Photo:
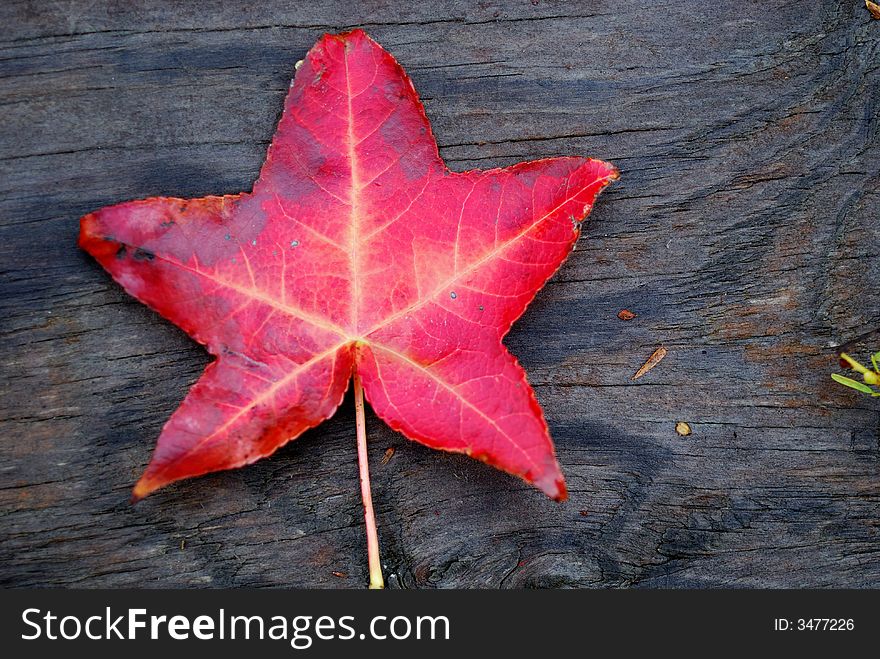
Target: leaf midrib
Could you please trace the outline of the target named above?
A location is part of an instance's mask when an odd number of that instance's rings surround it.
[[[358,241],[360,222],[360,168],[357,153],[357,145],[354,124],[353,99],[348,61],[348,43],[343,47],[343,57],[346,85],[347,107],[347,145],[350,173],[349,212],[349,255],[351,278],[351,298],[350,302],[351,326],[356,333],[359,326],[359,310],[361,295],[360,248]]]

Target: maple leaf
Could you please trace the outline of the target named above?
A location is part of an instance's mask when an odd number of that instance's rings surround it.
[[[428,120],[411,82],[397,61],[361,30],[323,37],[309,52],[296,75],[263,168],[250,193],[195,199],[154,198],[106,207],[82,218],[79,243],[132,295],[186,331],[216,357],[162,430],[151,463],[133,490],[137,499],[175,480],[252,463],[334,414],[353,376],[377,415],[393,428],[430,447],[465,453],[527,480],[557,500],[567,494],[541,409],[520,365],[501,344],[503,336],[571,250],[597,194],[618,174],[611,164],[587,158],[552,158],[486,171],[451,172],[441,160]]]

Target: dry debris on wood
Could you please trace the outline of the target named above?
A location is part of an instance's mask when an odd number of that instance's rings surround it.
[[[668,350],[665,347],[661,346],[655,350],[641,368],[632,376],[632,380],[638,379],[645,375],[649,371],[659,364],[662,359],[668,354]]]

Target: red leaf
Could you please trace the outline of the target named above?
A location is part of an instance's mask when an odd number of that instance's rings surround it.
[[[150,465],[133,491],[140,498],[171,481],[254,462],[333,415],[356,368],[374,411],[393,428],[433,448],[466,453],[534,483],[551,497],[562,500],[567,494],[542,412],[520,366],[500,342],[512,324],[569,253],[598,192],[618,175],[611,164],[586,158],[553,158],[488,171],[450,172],[443,163],[422,106],[411,83],[398,63],[362,31],[322,37],[298,70],[261,174],[250,193],[190,200],[155,198],[107,207],[82,218],[80,242],[128,292],[185,330],[217,357],[164,427]]]

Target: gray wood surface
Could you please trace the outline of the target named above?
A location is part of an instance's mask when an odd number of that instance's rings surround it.
[[[878,402],[832,383],[836,346],[846,344],[863,358],[880,347],[880,215],[878,130],[880,107],[880,21],[873,21],[860,0],[726,2],[669,1],[521,2],[90,2],[5,0],[0,6],[0,468],[0,584],[8,586],[286,586],[363,587],[367,579],[351,395],[334,418],[255,466],[176,484],[132,507],[128,491],[147,462],[160,428],[206,365],[208,356],[183,333],[126,295],[75,243],[80,215],[104,205],[154,195],[197,196],[249,190],[273,132],[295,63],[322,33],[361,25],[399,58],[423,96],[444,156],[453,168],[491,167],[548,155],[581,154],[612,160],[623,176],[600,200],[577,250],[512,331],[506,343],[525,365],[548,418],[572,497],[562,506],[484,464],[414,445],[369,415],[374,489],[387,580],[392,587],[528,587],[880,586],[880,462]],[[637,382],[630,377],[659,344],[670,350],[663,363]],[[673,430],[681,419],[694,429],[686,438]],[[626,323],[615,316],[623,307],[639,315]]]

